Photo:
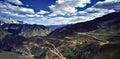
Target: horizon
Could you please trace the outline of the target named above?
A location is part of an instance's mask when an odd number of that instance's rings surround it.
[[[73,24],[81,22],[83,22],[95,19],[95,18],[100,17],[113,12],[120,12],[120,1],[116,0],[69,0],[71,1],[67,0],[34,0],[36,1],[32,0],[28,0],[30,1],[24,0],[0,0],[0,12],[1,10],[0,15],[2,17],[15,19],[14,20],[24,21],[22,22],[26,23],[31,24],[46,25],[44,26],[53,25],[58,25]]]

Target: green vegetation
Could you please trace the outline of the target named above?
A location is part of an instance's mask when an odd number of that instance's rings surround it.
[[[33,58],[38,59],[44,59],[40,56],[36,56]]]
[[[68,49],[70,50],[66,50],[62,53],[65,57],[75,55],[76,54],[76,50],[74,49]]]

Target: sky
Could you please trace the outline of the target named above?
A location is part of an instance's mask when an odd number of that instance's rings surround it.
[[[73,24],[81,22],[83,22],[95,19],[95,18],[100,17],[107,14],[114,12],[120,12],[120,0],[0,0],[0,17],[11,18],[15,20],[23,21],[24,22],[30,24],[48,25],[58,25],[69,24]]]

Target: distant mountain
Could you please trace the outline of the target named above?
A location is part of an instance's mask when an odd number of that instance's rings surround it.
[[[0,25],[5,24],[3,23],[15,24],[22,24],[24,22],[20,21],[14,20],[10,18],[11,19],[3,18],[5,17],[0,17]]]
[[[48,28],[42,25],[36,25],[22,24],[4,24],[0,26],[1,30],[2,31],[10,33],[16,35],[20,35],[26,37],[39,36],[46,36],[47,34],[51,32],[52,31]]]
[[[57,29],[49,34],[48,37],[60,37],[58,38],[62,37],[63,39],[63,37],[71,35],[77,32],[87,32],[95,30],[99,30],[99,32],[109,31],[113,30],[117,30],[120,29],[120,12],[113,12],[115,13],[111,13],[102,17],[100,17],[90,21],[79,23],[69,26],[67,26]]]
[[[47,27],[53,30],[64,27],[64,26],[68,26],[73,24],[65,24],[63,25],[48,25]]]

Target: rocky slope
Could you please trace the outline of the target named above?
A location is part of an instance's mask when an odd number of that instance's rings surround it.
[[[48,41],[49,42],[51,43],[60,50],[64,57],[68,59],[100,59],[98,58],[106,59],[119,59],[120,57],[119,53],[116,53],[116,51],[120,51],[119,47],[120,41],[119,42],[120,36],[120,12],[113,12],[115,13],[111,13],[102,17],[97,18],[91,21],[79,23],[69,26],[66,26],[62,28],[58,29],[57,29],[49,34],[47,38],[49,38]],[[113,52],[110,52],[112,48],[113,48]],[[106,55],[108,57],[106,58]],[[112,54],[113,56],[110,55]],[[57,42],[58,41],[60,42]],[[105,49],[107,50],[104,50]]]
[[[24,56],[25,55],[16,54],[18,53],[8,52],[0,52],[0,59],[32,59],[32,58]]]
[[[62,28],[58,29],[54,30],[56,31],[50,32],[52,33],[47,36],[54,37],[60,37],[58,38],[63,37],[74,34],[76,32],[89,32],[95,30],[99,30],[99,32],[109,31],[113,30],[117,30],[120,29],[120,13],[119,12],[115,12],[110,14],[109,14],[102,17],[97,18],[91,21],[84,22],[75,24],[70,26],[66,26]]]
[[[45,36],[52,31],[48,28],[42,25],[35,25],[21,24],[5,24],[0,26],[1,30],[15,35],[20,35],[26,37],[39,36]]]

